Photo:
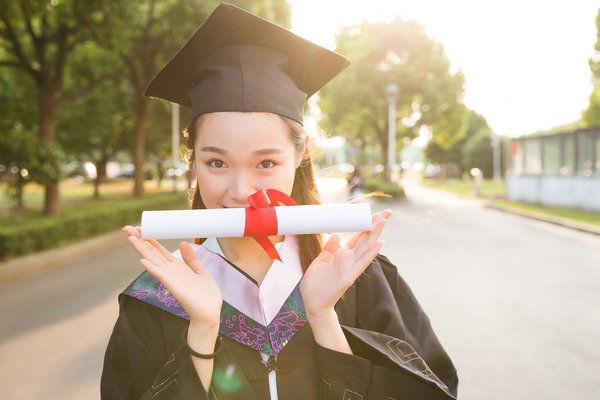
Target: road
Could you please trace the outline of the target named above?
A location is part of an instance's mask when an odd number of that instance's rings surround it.
[[[390,208],[395,212],[383,235],[386,244],[382,251],[396,263],[428,314],[439,337],[456,364],[460,376],[459,396],[464,400],[487,399],[600,399],[600,237],[487,209],[478,201],[420,187],[409,183],[407,187],[408,201],[373,205],[375,210]],[[117,234],[111,234],[103,247],[94,248],[84,255],[68,256],[59,265],[0,284],[0,313],[3,319],[0,335],[0,359],[4,368],[0,378],[3,399],[99,399],[99,381],[104,350],[118,312],[116,296],[141,270],[137,256]],[[335,191],[335,182],[330,182],[322,188],[330,200],[343,200]],[[174,248],[177,242],[169,240],[167,247]]]

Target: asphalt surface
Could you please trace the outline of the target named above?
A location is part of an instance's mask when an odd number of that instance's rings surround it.
[[[408,184],[406,202],[373,203],[374,211],[390,208],[395,212],[382,236],[386,243],[382,251],[395,263],[428,314],[439,338],[457,366],[460,380],[459,399],[598,399],[600,393],[600,236],[585,233],[492,210],[479,201]],[[129,246],[119,231],[97,239],[91,246],[89,242],[11,262],[12,270],[28,270],[0,281],[0,314],[3,320],[0,336],[0,359],[4,368],[0,378],[3,399],[98,399],[103,354],[118,311],[116,295],[142,271],[137,255]],[[320,187],[329,201],[343,201],[342,181],[329,181]],[[166,246],[174,250],[178,241],[166,241]]]

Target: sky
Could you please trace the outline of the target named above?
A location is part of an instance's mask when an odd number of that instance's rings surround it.
[[[495,133],[507,136],[520,136],[566,124],[579,120],[582,111],[587,108],[589,96],[593,89],[588,61],[593,54],[596,37],[595,18],[600,7],[600,2],[589,0],[505,0],[499,1],[469,0],[289,0],[292,10],[292,32],[330,49],[335,50],[335,35],[340,26],[359,25],[363,20],[388,22],[397,17],[414,20],[422,24],[431,38],[443,44],[454,70],[461,69],[466,79],[464,102],[471,109],[483,115]]]

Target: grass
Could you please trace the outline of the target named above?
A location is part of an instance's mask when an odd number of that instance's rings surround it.
[[[546,214],[551,216],[558,217],[600,226],[600,212],[582,210],[564,207],[556,207],[516,202],[505,200],[496,200],[493,202],[498,204]]]
[[[506,200],[504,181],[498,182],[494,182],[491,180],[483,180],[480,197],[501,206],[514,207],[530,211],[542,213],[553,217],[564,218],[575,221],[587,223],[595,225],[600,225],[600,212],[592,211],[587,211],[573,208],[549,206],[510,201]],[[421,181],[423,186],[439,189],[455,193],[464,196],[475,196],[473,180],[461,180],[455,179],[439,180],[425,179]]]
[[[19,216],[14,215],[14,210],[15,204],[14,200],[8,193],[4,184],[0,184],[0,221],[9,218],[27,217],[29,215],[40,215],[43,208],[44,196],[44,187],[33,183],[25,186],[23,198],[24,199],[25,211]],[[93,183],[82,182],[75,179],[68,179],[60,183],[61,209],[63,211],[74,205],[93,202],[99,200],[93,198],[94,188]],[[108,181],[100,185],[100,200],[130,197],[133,190],[133,180],[125,179]],[[172,181],[163,181],[162,187],[158,188],[155,181],[147,181],[145,184],[146,193],[150,194],[163,191],[168,191],[172,190]],[[179,184],[183,185],[183,180],[179,179]]]
[[[475,191],[473,180],[446,179],[445,180],[424,179],[421,184],[425,186],[448,191],[465,196],[475,196]],[[499,182],[495,182],[492,180],[485,180],[482,182],[481,193],[481,197],[486,198],[497,199],[505,197],[505,184],[503,180]]]

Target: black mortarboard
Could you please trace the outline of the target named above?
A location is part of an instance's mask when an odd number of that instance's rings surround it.
[[[192,108],[192,118],[206,113],[222,111],[259,111],[276,113],[303,123],[303,103],[343,69],[349,65],[349,61],[341,55],[323,48],[296,35],[287,30],[228,3],[221,3],[178,52],[151,81],[145,92],[146,96],[160,98]]]

